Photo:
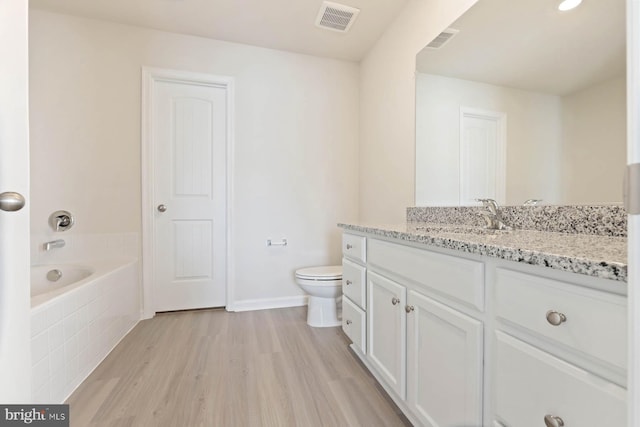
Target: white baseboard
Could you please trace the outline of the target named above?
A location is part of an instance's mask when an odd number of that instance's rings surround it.
[[[294,307],[307,305],[308,296],[304,295],[296,295],[298,296],[280,297],[276,298],[254,299],[242,300],[236,301],[232,304],[226,307],[227,311],[232,311],[236,312],[279,308]]]

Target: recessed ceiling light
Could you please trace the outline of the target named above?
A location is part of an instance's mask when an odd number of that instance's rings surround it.
[[[567,11],[573,9],[578,6],[582,3],[582,0],[564,0],[559,4],[558,9],[561,11]]]

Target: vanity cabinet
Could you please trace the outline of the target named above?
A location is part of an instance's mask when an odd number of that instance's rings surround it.
[[[355,347],[362,353],[366,353],[366,268],[364,263],[366,262],[366,237],[344,233],[342,238],[343,268],[342,289],[343,293],[342,302],[342,329],[352,342]]]
[[[446,300],[480,315],[484,302],[484,270],[481,262],[369,238],[367,258],[367,293],[368,361],[377,375],[404,403],[416,422],[425,426],[443,426],[482,425],[483,349],[483,322],[447,305]]]
[[[626,425],[627,308],[625,283],[512,262],[490,257],[429,248],[375,235],[345,233],[343,252],[343,328],[353,343],[354,350],[413,425],[435,427],[484,426],[502,427],[565,426],[595,427]]]

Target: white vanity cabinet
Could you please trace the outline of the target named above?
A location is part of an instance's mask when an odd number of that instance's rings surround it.
[[[365,265],[366,259],[366,237],[345,233],[344,232],[342,241],[343,263],[343,270],[342,289],[343,293],[342,306],[342,329],[360,352],[366,353],[366,269]]]
[[[439,301],[451,300],[454,304],[468,307],[468,311],[481,314],[484,292],[484,270],[481,262],[369,238],[367,258],[367,293],[368,361],[377,377],[402,400],[410,412],[410,418],[422,425],[436,427],[469,425],[482,426],[483,350],[483,322]]]
[[[430,247],[367,233],[355,234],[345,233],[343,241],[343,328],[352,341],[357,354],[411,422],[417,426],[440,427],[483,426],[504,427],[565,426],[596,427],[626,425],[627,303],[625,283],[489,257]]]

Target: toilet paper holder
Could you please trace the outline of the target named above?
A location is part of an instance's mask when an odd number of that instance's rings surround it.
[[[274,241],[270,239],[269,238],[266,242],[267,247],[272,246],[287,246],[288,242],[287,243],[287,239],[282,239],[279,241]]]

